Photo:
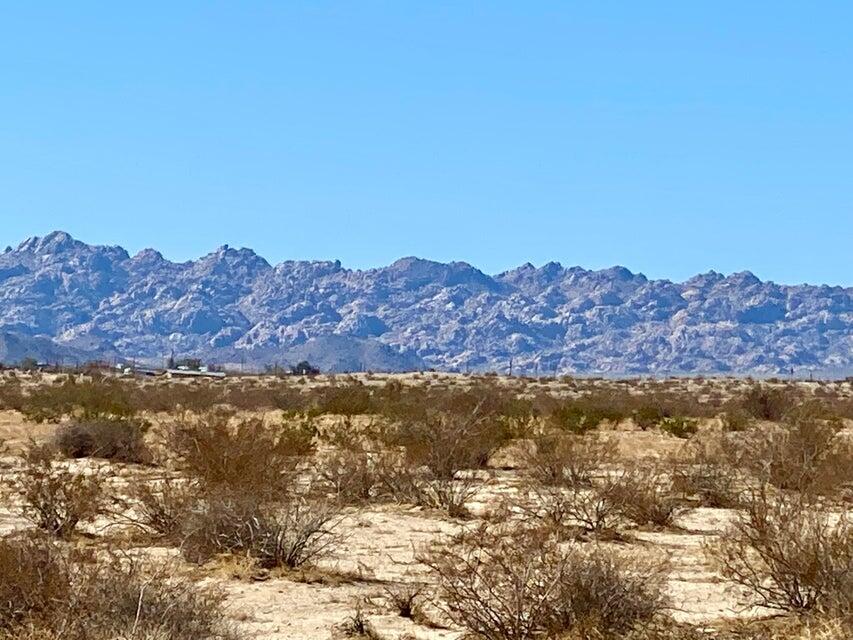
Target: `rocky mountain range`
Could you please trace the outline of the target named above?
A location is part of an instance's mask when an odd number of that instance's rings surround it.
[[[727,373],[768,375],[796,370],[848,376],[853,370],[853,287],[765,283],[747,271],[726,276],[711,271],[680,283],[649,279],[620,266],[597,271],[551,263],[538,267],[529,264],[491,276],[464,262],[441,263],[410,257],[377,269],[351,270],[334,261],[287,261],[273,266],[249,249],[221,248],[197,260],[175,264],[151,248],[132,256],[121,247],[90,246],[61,231],[32,238],[0,254],[0,360],[10,362],[27,355],[43,359],[110,357],[160,362],[171,353],[222,363],[242,363],[253,368],[307,359],[327,370],[404,370],[421,369],[507,371],[511,360],[514,373],[539,374]]]

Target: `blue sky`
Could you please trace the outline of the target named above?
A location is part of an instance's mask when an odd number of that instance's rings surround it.
[[[24,238],[61,228],[88,242],[124,245],[130,252],[152,245],[174,260],[196,257],[224,243],[253,248],[272,262],[293,258],[339,259],[351,268],[383,265],[403,255],[464,260],[492,273],[524,263],[554,260],[594,268],[621,264],[652,277],[682,279],[711,268],[728,273],[748,268],[764,279],[853,285],[853,37],[853,4],[846,2],[343,2],[76,2],[3,3],[0,12],[0,244],[16,244]]]

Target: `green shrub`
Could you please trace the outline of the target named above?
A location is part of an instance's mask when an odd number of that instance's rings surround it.
[[[678,416],[680,417],[668,417],[663,419],[660,423],[660,429],[665,432],[678,438],[687,439],[698,431],[697,420]]]

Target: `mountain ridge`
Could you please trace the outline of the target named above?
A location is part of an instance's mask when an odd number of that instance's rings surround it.
[[[491,276],[465,262],[441,263],[409,255],[383,267],[361,270],[346,269],[339,261],[286,261],[273,265],[250,249],[222,246],[198,259],[172,263],[155,249],[144,249],[132,256],[123,247],[88,245],[59,230],[42,237],[32,237],[0,254],[0,330],[24,338],[51,339],[59,349],[85,346],[93,355],[108,351],[127,358],[158,360],[172,352],[223,362],[274,363],[302,353],[348,368],[380,369],[431,368],[454,370],[505,370],[511,358],[518,373],[690,373],[773,374],[795,369],[853,373],[853,287],[821,285],[783,285],[761,280],[749,271],[726,275],[712,271],[678,282],[651,279],[620,266],[595,271],[553,262],[537,267],[529,263]]]

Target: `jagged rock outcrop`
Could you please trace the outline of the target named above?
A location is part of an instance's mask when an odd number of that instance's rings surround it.
[[[649,279],[619,266],[595,272],[552,262],[538,268],[528,264],[492,277],[461,261],[447,264],[409,257],[382,268],[361,271],[344,269],[339,262],[288,261],[274,266],[248,249],[221,248],[197,260],[173,264],[152,248],[131,256],[121,247],[89,246],[60,231],[41,238],[32,238],[0,255],[0,330],[14,336],[52,339],[57,348],[98,353],[115,352],[128,358],[159,359],[172,352],[220,362],[246,362],[258,366],[308,355],[336,369],[406,369],[505,370],[511,357],[517,372],[645,373],[682,372],[771,374],[799,368],[846,375],[853,371],[853,288],[804,285],[789,286],[763,282],[750,273],[698,275],[682,283]]]

